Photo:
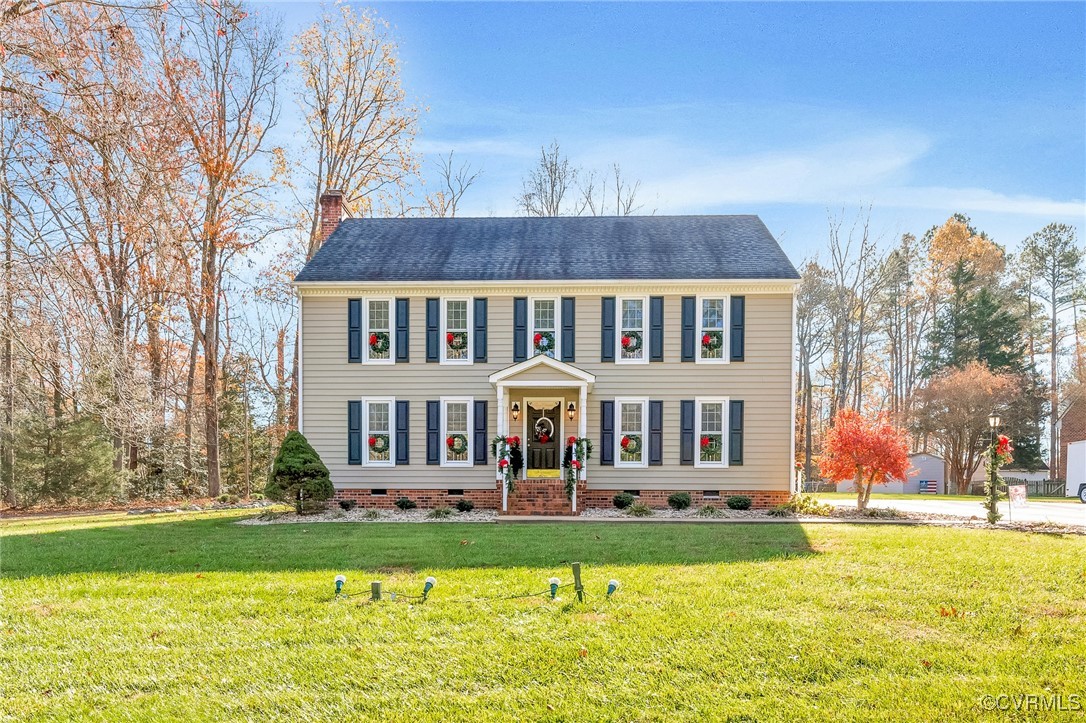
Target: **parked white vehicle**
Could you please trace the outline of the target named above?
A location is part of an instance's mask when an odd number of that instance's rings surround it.
[[[1077,497],[1086,504],[1086,440],[1069,443],[1067,450],[1066,468],[1067,472],[1066,487],[1066,497]]]

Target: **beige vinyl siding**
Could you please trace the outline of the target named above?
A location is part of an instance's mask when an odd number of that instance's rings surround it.
[[[600,401],[623,397],[663,400],[663,465],[636,470],[599,466],[599,449],[588,466],[589,488],[725,490],[788,490],[792,466],[790,457],[792,426],[791,374],[792,295],[746,293],[745,361],[720,364],[681,362],[681,294],[665,295],[664,361],[645,364],[601,363],[601,295],[576,295],[576,366],[597,377],[586,408],[588,435],[598,447],[600,436]],[[497,433],[497,395],[487,376],[513,364],[513,294],[497,290],[488,297],[488,363],[465,365],[443,365],[425,362],[425,296],[411,297],[410,362],[384,366],[347,363],[347,296],[302,295],[302,430],[321,455],[337,487],[490,488],[494,485],[493,465],[449,469],[425,464],[426,401],[448,396],[471,396],[488,401],[489,437]],[[680,465],[680,400],[699,397],[725,397],[745,401],[744,464],[720,470]],[[410,464],[392,469],[347,465],[346,401],[369,396],[390,396],[411,401]],[[533,396],[550,397],[562,393],[565,403],[578,400],[577,389],[510,389],[507,404]],[[538,366],[515,377],[516,381],[554,381],[559,374]],[[522,434],[523,415],[508,433]],[[566,420],[566,435],[574,433],[577,423]]]

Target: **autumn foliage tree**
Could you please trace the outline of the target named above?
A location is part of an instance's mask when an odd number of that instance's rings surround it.
[[[852,480],[855,484],[858,510],[866,509],[872,488],[876,484],[882,484],[891,479],[905,479],[909,465],[907,436],[905,431],[891,424],[883,414],[871,419],[865,418],[853,409],[843,408],[835,416],[833,425],[826,435],[823,452],[820,461],[820,471],[824,478],[837,482]]]

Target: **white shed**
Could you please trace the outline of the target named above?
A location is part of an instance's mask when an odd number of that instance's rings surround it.
[[[935,455],[924,453],[909,454],[910,464],[910,470],[905,480],[890,480],[885,484],[873,486],[872,494],[887,493],[916,493],[925,492],[935,494],[941,494],[945,493],[946,475],[946,465],[943,459]],[[853,481],[839,482],[837,488],[838,492],[855,492]]]

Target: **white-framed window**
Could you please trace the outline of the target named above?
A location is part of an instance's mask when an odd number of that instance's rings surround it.
[[[729,402],[728,398],[695,398],[695,467],[723,468],[728,466],[727,445],[727,435]]]
[[[615,399],[615,413],[617,425],[615,432],[615,449],[614,458],[616,467],[647,467],[648,458],[647,411],[648,399]]]
[[[727,319],[729,302],[729,296],[699,296],[697,301],[698,305],[698,315],[697,362],[714,363],[729,363]]]
[[[531,298],[529,302],[530,310],[530,326],[531,356],[542,354],[552,358],[559,358],[560,334],[559,303],[557,298]]]
[[[365,466],[395,466],[395,444],[394,421],[395,400],[391,398],[368,398],[362,400],[363,406],[364,438],[366,442],[366,448],[363,457]]]
[[[441,417],[442,443],[441,466],[473,466],[473,399],[469,397],[442,397],[441,402]]]
[[[363,313],[364,333],[363,359],[365,363],[382,364],[390,364],[395,362],[394,350],[395,336],[393,332],[392,321],[394,305],[392,299],[384,298],[371,298],[364,301]]]
[[[441,350],[441,363],[460,364],[471,364],[473,359],[472,320],[473,312],[471,298],[442,298]]]
[[[648,359],[646,347],[648,343],[648,297],[620,297],[616,300],[618,319],[616,326],[616,363],[647,363]]]

